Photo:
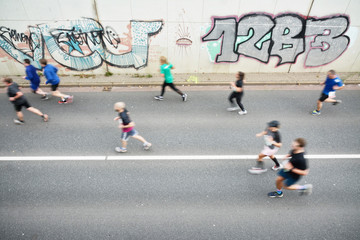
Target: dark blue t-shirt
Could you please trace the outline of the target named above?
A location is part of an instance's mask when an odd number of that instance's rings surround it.
[[[332,79],[328,77],[327,77],[325,82],[325,86],[323,90],[323,92],[324,94],[329,95],[329,91],[330,92],[334,91],[333,87],[336,85],[340,87],[344,85],[343,84],[342,80],[338,77],[337,77],[333,79]]]
[[[128,114],[128,110],[126,109],[124,109],[124,111],[119,113],[119,117],[121,118],[123,125],[125,125],[125,126],[129,124],[131,121],[131,120]]]
[[[26,79],[29,80],[30,80],[33,85],[38,85],[40,82],[40,78],[36,71],[36,68],[34,66],[30,65],[28,66],[26,66],[26,76],[27,74]]]

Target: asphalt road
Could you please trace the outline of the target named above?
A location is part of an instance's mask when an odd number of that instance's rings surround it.
[[[246,91],[243,102],[248,111],[248,115],[242,117],[235,112],[226,112],[228,91],[190,91],[188,102],[182,102],[180,97],[173,92],[167,92],[164,101],[159,102],[153,98],[159,91],[125,92],[100,92],[74,93],[74,104],[58,105],[56,97],[46,101],[41,101],[38,96],[28,93],[26,95],[31,104],[50,116],[50,121],[45,123],[37,116],[25,111],[25,125],[19,126],[12,123],[15,113],[5,94],[0,94],[0,129],[1,133],[0,144],[0,156],[14,156],[115,155],[114,147],[119,146],[121,133],[113,119],[116,115],[113,109],[113,104],[118,101],[124,101],[140,134],[153,144],[152,150],[148,152],[143,151],[140,143],[135,140],[130,140],[127,155],[177,155],[210,154],[256,154],[261,150],[263,143],[262,139],[256,138],[255,134],[264,130],[267,122],[278,119],[281,123],[281,133],[284,146],[278,154],[286,154],[289,150],[291,141],[300,136],[308,140],[308,154],[330,154],[359,153],[360,139],[360,91],[340,91],[337,95],[344,102],[336,107],[326,103],[320,116],[313,116],[309,113],[314,109],[320,93],[316,91]]]
[[[302,179],[301,183],[313,183],[315,192],[309,196],[300,196],[294,191],[286,191],[282,199],[269,199],[267,193],[274,190],[275,173],[270,170],[264,175],[249,175],[246,170],[254,162],[249,160],[192,161],[94,161],[16,162],[0,162],[0,169],[0,235],[0,239],[12,240],[25,239],[153,239],[335,239],[357,239],[360,234],[359,224],[360,220],[360,185],[358,179],[359,159],[340,160],[339,159],[323,160],[315,159],[310,161],[311,173]]]
[[[310,196],[298,196],[297,192],[287,191],[282,199],[269,199],[266,194],[274,189],[275,173],[270,170],[265,175],[255,176],[247,173],[247,169],[254,164],[254,160],[118,161],[0,161],[0,239],[214,239],[358,239],[360,216],[360,186],[358,173],[360,159],[310,159],[310,174],[302,179],[300,183],[313,183],[315,192]],[[159,91],[143,91],[75,93],[75,102],[70,105],[58,105],[55,98],[41,102],[38,96],[26,94],[31,104],[50,115],[50,122],[44,124],[39,117],[25,112],[26,125],[13,125],[14,111],[5,94],[0,94],[0,156],[79,156],[118,155],[113,149],[119,144],[120,132],[113,119],[116,115],[112,108],[115,101],[125,101],[140,134],[154,144],[150,151],[143,151],[140,143],[130,139],[127,155],[225,155],[258,154],[264,142],[254,136],[265,128],[267,122],[275,119],[281,122],[281,136],[284,144],[278,154],[286,154],[290,148],[291,140],[297,137],[304,137],[308,140],[307,154],[360,154],[360,91],[341,91],[336,95],[345,102],[337,106],[325,105],[321,116],[310,116],[319,95],[319,91],[246,91],[243,103],[250,114],[244,116],[226,112],[228,91],[188,91],[189,101],[184,103],[174,92],[167,92],[165,101],[159,102],[153,98]],[[272,164],[267,160],[267,168]]]

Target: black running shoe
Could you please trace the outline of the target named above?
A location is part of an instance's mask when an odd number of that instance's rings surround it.
[[[163,96],[155,96],[154,98],[157,100],[162,101],[163,100]]]
[[[46,94],[40,98],[42,99],[40,100],[48,100],[49,99],[47,94]]]
[[[270,192],[268,193],[268,197],[273,198],[279,198],[283,197],[283,192],[280,193],[280,194],[276,191],[272,192]]]
[[[340,100],[335,100],[337,101],[332,103],[334,105],[336,105],[343,102]]]

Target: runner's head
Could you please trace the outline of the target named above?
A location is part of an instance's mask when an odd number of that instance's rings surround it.
[[[269,130],[274,131],[272,132],[276,132],[280,127],[280,122],[276,120],[274,120],[270,122],[269,121],[268,126]]]
[[[239,80],[243,80],[245,75],[243,72],[240,71],[236,73],[236,78]]]
[[[292,148],[295,149],[300,149],[305,147],[306,145],[306,140],[303,138],[298,138],[294,140],[292,144]]]
[[[161,56],[160,59],[160,63],[163,64],[169,64],[167,58],[163,56]]]
[[[335,70],[329,70],[328,73],[328,77],[332,79],[336,78],[336,74]]]
[[[42,67],[45,67],[47,64],[47,60],[45,59],[40,59],[39,61]]]
[[[125,103],[123,102],[118,102],[114,104],[114,110],[117,112],[122,112],[125,108]]]
[[[12,84],[13,82],[14,81],[10,78],[6,77],[7,78],[3,78],[2,80],[7,86]]]
[[[24,59],[24,62],[26,66],[30,65],[30,63],[31,63],[29,59]]]

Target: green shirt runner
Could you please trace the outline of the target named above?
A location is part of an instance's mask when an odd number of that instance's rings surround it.
[[[172,83],[173,81],[173,77],[171,73],[171,69],[173,66],[173,65],[169,63],[170,64],[164,64],[160,66],[160,73],[163,74],[164,74],[166,84],[167,83]]]

